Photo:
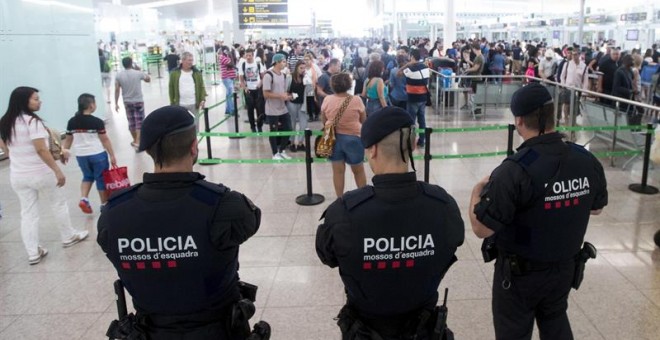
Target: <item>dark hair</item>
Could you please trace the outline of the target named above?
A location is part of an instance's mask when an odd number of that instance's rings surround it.
[[[331,57],[329,56],[331,56],[328,50],[326,49],[322,49],[319,54],[324,56],[326,59]]]
[[[87,110],[94,102],[95,104],[95,97],[92,95],[88,93],[82,93],[78,98],[78,110],[75,115],[79,115],[83,113],[83,111]]]
[[[400,45],[397,49],[397,50],[401,50],[405,51],[408,55],[409,51],[409,48],[407,46],[403,45],[401,47]]]
[[[396,59],[398,67],[400,67],[404,66],[407,62],[406,57],[403,55],[397,55]]]
[[[417,49],[411,49],[410,54],[411,58],[415,60],[420,61],[421,56],[420,55],[420,51]]]
[[[196,127],[190,127],[192,128],[173,134],[164,136],[145,151],[151,156],[155,163],[162,167],[166,165],[170,165],[181,159],[187,155],[193,142],[196,138]]]
[[[249,53],[253,53],[254,56],[254,50],[251,48],[249,48],[244,51],[245,54]]]
[[[354,68],[357,68],[364,67],[364,63],[362,58],[358,56],[355,60],[353,64]]]
[[[332,58],[328,63],[328,66],[335,65],[339,65],[341,64],[340,60],[336,58]]]
[[[298,71],[299,66],[301,65],[305,65],[304,61],[301,59],[297,61],[294,68],[292,72],[292,82],[300,83],[302,82],[301,75]]]
[[[349,74],[344,72],[341,72],[336,74],[331,77],[331,87],[334,93],[344,93],[348,91],[352,86],[352,82],[351,78]]]
[[[369,79],[374,78],[381,77],[383,73],[384,69],[384,64],[381,60],[377,60],[369,63],[368,71],[367,76]]]
[[[547,131],[553,129],[555,125],[554,103],[549,103],[522,117],[524,125],[531,129],[535,130],[539,130],[539,121],[544,118],[545,119],[544,130]]]
[[[471,49],[480,50],[481,50],[481,48],[479,44],[480,43],[474,43],[471,45]]]
[[[0,118],[0,137],[7,146],[11,143],[15,122],[18,117],[22,114],[26,114],[32,118],[41,121],[41,118],[29,109],[29,100],[33,94],[39,92],[36,88],[22,86],[14,89],[10,95],[10,97],[7,110],[2,118]]]
[[[625,54],[621,59],[621,67],[630,68],[633,64],[633,59],[631,54]]]
[[[127,69],[132,68],[133,62],[131,57],[126,57],[122,59],[122,64],[125,69]]]

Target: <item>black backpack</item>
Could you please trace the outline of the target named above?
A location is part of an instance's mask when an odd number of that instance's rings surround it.
[[[361,94],[363,90],[365,78],[364,80],[364,74],[361,75],[359,69],[356,69],[356,73],[357,75],[355,79],[355,86],[354,91],[355,95],[359,95]],[[365,71],[366,73],[366,68]]]
[[[555,80],[556,82],[560,82],[561,80],[561,75],[563,71],[565,63],[566,63],[567,59],[565,57],[559,64],[557,68],[556,67]]]

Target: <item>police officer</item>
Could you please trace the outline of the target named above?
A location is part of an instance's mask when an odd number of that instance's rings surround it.
[[[492,307],[496,339],[531,339],[534,320],[536,319],[541,339],[573,339],[567,313],[567,300],[570,289],[579,287],[586,259],[595,256],[595,248],[588,243],[581,249],[590,215],[597,215],[607,203],[608,197],[603,169],[599,161],[581,146],[563,141],[563,135],[555,131],[555,121],[552,98],[546,88],[535,82],[518,90],[512,97],[511,110],[515,118],[515,127],[524,141],[515,154],[508,158],[487,177],[478,183],[472,191],[470,217],[473,230],[479,238],[488,238],[482,247],[485,259],[496,258],[493,287]]]
[[[437,316],[434,309],[438,300],[438,286],[451,265],[457,260],[455,253],[464,240],[464,224],[456,201],[441,187],[417,181],[415,172],[408,172],[415,140],[414,123],[407,111],[397,107],[386,107],[370,115],[361,128],[361,139],[365,148],[369,164],[374,172],[373,185],[348,192],[331,204],[323,214],[324,222],[318,228],[316,238],[316,251],[322,262],[331,267],[337,267],[346,288],[347,302],[337,318],[344,339],[413,339],[430,339]]]
[[[137,322],[133,327],[149,339],[246,339],[250,332],[248,321],[251,307],[241,296],[238,272],[238,246],[256,233],[260,224],[261,212],[247,197],[220,184],[213,184],[204,180],[204,176],[192,170],[198,154],[195,119],[189,111],[179,106],[165,106],[154,111],[144,120],[139,151],[146,151],[154,160],[155,172],[143,174],[143,182],[115,194],[103,210],[98,222],[98,243],[114,266],[122,282],[133,298]]]

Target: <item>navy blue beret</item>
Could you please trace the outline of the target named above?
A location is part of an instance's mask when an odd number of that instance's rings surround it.
[[[553,99],[546,87],[538,83],[532,83],[519,89],[514,93],[511,100],[510,109],[514,116],[524,116],[533,112],[553,100]]]
[[[144,120],[141,128],[140,143],[138,151],[143,151],[150,148],[153,145],[161,138],[165,136],[186,130],[195,126],[195,120],[193,114],[185,108],[180,106],[165,106],[151,112]]]
[[[364,148],[368,148],[377,143],[390,134],[404,127],[410,127],[414,125],[414,121],[413,120],[408,112],[398,107],[392,106],[388,106],[370,114],[362,126],[361,131],[361,138]]]

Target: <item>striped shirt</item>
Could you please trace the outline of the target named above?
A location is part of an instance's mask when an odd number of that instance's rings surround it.
[[[295,53],[291,53],[288,58],[287,62],[291,73],[295,70],[295,65],[296,65],[298,61],[300,61],[304,60],[304,55],[296,55]]]
[[[11,178],[20,179],[24,179],[35,178],[50,174],[51,170],[41,159],[37,153],[32,140],[41,139],[45,139],[47,144],[49,135],[42,122],[25,114],[23,114],[16,119],[14,126],[11,144],[8,145],[10,152],[10,170]]]
[[[408,95],[408,102],[426,102],[428,90],[427,87],[430,74],[429,68],[421,61],[403,70],[406,80],[406,92]]]
[[[221,78],[224,79],[235,79],[236,77],[236,70],[234,66],[228,66],[232,62],[231,58],[223,54],[224,55],[220,55],[219,59],[219,63],[221,71]]]

